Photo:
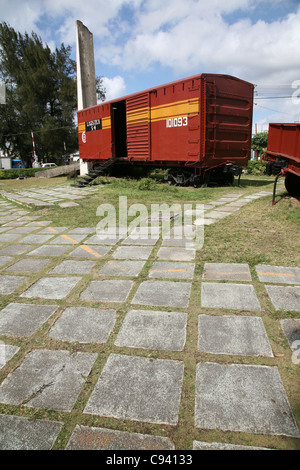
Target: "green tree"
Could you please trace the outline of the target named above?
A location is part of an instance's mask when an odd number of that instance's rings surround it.
[[[96,78],[96,93],[97,99],[103,102],[104,100],[105,102],[106,94],[106,89],[104,88],[103,81],[103,77],[99,76],[97,77]]]
[[[255,134],[252,138],[251,148],[255,151],[255,156],[256,160],[259,158],[264,151],[267,146],[268,136],[268,132],[262,132]]]
[[[77,106],[76,91],[76,63],[70,58],[71,48],[62,44],[53,53],[48,46],[43,45],[42,41],[35,33],[22,35],[5,23],[0,23],[0,78],[6,85],[6,104],[0,106],[0,147],[8,150],[8,154],[18,154],[27,166],[31,166],[32,158],[32,150],[31,129],[34,133],[36,150],[39,160],[46,159],[58,162],[66,150],[71,153],[77,148],[77,133],[74,118]]]

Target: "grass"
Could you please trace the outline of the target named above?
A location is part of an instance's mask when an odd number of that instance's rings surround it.
[[[19,351],[0,372],[1,381],[13,370],[21,364],[27,353],[36,348],[66,349],[72,352],[81,351],[98,353],[97,359],[71,412],[58,412],[46,409],[36,409],[24,406],[0,405],[0,412],[39,419],[62,421],[64,425],[54,445],[54,449],[64,449],[72,432],[77,424],[166,436],[174,442],[177,449],[187,450],[191,448],[192,440],[223,442],[280,449],[299,449],[299,439],[282,436],[263,435],[215,430],[195,429],[194,421],[195,370],[197,362],[217,362],[221,364],[238,363],[273,366],[278,368],[296,420],[300,428],[299,379],[299,366],[291,362],[291,351],[279,323],[280,318],[299,318],[299,312],[286,312],[276,311],[270,301],[264,286],[258,279],[255,268],[257,264],[265,264],[300,267],[300,202],[288,196],[279,186],[276,206],[271,205],[271,195],[251,202],[230,216],[212,225],[205,227],[204,247],[197,252],[195,274],[189,308],[184,310],[188,313],[187,340],[184,351],[153,351],[114,346],[114,342],[126,314],[131,307],[131,301],[140,283],[147,278],[147,269],[154,259],[158,248],[154,249],[127,301],[118,306],[109,303],[105,307],[117,309],[117,321],[107,344],[85,344],[54,340],[47,333],[68,305],[100,306],[95,302],[82,302],[80,294],[92,280],[99,279],[98,271],[105,261],[100,259],[88,275],[84,275],[84,283],[63,300],[54,302],[60,307],[30,338],[22,338],[6,335],[0,336],[0,340],[21,347]],[[126,354],[183,361],[185,368],[178,422],[176,426],[151,424],[84,414],[83,410],[110,353]],[[228,262],[249,264],[253,285],[259,297],[262,309],[260,313],[275,357],[252,357],[208,354],[197,350],[198,314],[223,315],[223,311],[199,308],[200,286],[205,262]],[[207,203],[229,193],[241,193],[246,196],[262,190],[272,191],[273,178],[249,177],[242,179],[242,187],[202,188],[178,188],[161,183],[159,178],[153,178],[154,184],[143,183],[144,189],[139,188],[139,180],[106,178],[98,192],[86,198],[76,201],[80,205],[66,209],[57,206],[40,209],[31,208],[31,213],[52,221],[52,226],[81,227],[96,226],[100,218],[96,216],[97,208],[105,202],[118,207],[120,196],[126,196],[128,207],[134,204],[144,204],[149,211],[152,204],[188,204]],[[7,181],[0,189],[11,190],[71,183],[64,178],[49,179],[32,178],[27,180]],[[28,286],[47,273],[59,262],[54,259],[46,269],[29,277]],[[12,295],[3,297],[1,308],[18,299],[19,290]],[[231,310],[225,314],[244,315],[253,315],[253,312]],[[45,300],[44,305],[53,303]],[[21,301],[31,303],[31,299]],[[59,261],[67,258],[63,255]],[[169,310],[163,307],[159,310]]]

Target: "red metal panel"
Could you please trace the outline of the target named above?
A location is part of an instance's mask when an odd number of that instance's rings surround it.
[[[206,98],[207,102],[206,109],[206,128],[207,136],[205,158],[206,166],[231,162],[241,166],[245,166],[250,158],[251,146],[252,115],[253,99],[253,85],[233,77],[226,76],[210,75],[205,74],[206,84]]]
[[[146,161],[150,159],[150,93],[143,93],[126,100],[127,128],[127,154],[129,160],[144,160]]]
[[[112,158],[111,149],[111,127],[110,106],[106,104],[100,105],[85,109],[78,112],[78,134],[80,158],[86,161],[93,160],[104,160]]]
[[[269,124],[268,144],[267,146],[268,152],[272,152],[280,156],[293,159],[300,161],[300,124],[294,123],[286,124],[288,123],[275,124],[271,123],[273,124]]]
[[[274,160],[278,157],[287,159],[289,169],[300,176],[300,124],[296,123],[273,123],[269,124],[269,128],[267,150],[266,154],[267,156],[267,161]]]
[[[200,77],[194,79],[188,79],[169,84],[165,86],[157,88],[151,92],[151,160],[171,165],[193,162],[198,162],[200,157],[200,150],[199,148],[200,140],[199,109]]]

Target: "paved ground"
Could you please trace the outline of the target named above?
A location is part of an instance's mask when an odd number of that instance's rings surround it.
[[[176,430],[185,420],[190,432],[188,439],[190,449],[228,448],[258,448],[259,436],[270,437],[269,448],[275,448],[271,436],[286,436],[300,442],[300,435],[288,397],[288,391],[282,381],[261,310],[262,295],[267,296],[270,309],[300,311],[300,268],[257,265],[255,282],[247,264],[217,263],[196,263],[196,250],[190,237],[180,240],[175,236],[155,237],[150,241],[138,236],[103,240],[96,235],[94,227],[76,228],[54,227],[51,221],[36,217],[3,198],[0,204],[0,293],[3,308],[0,312],[0,405],[5,411],[0,416],[0,449],[50,449],[57,443],[68,449],[182,449],[176,440]],[[205,218],[201,218],[201,211],[191,213],[196,225],[213,224],[255,199],[270,194],[263,191],[246,198],[241,194],[230,194],[205,206]],[[35,190],[16,196],[23,199],[39,199],[47,202],[73,200],[77,190],[64,187],[57,190]],[[283,318],[277,323],[292,352],[300,343],[300,320]],[[206,442],[203,437],[214,431],[220,442]],[[240,357],[238,363],[221,362],[228,355]],[[200,356],[205,360],[190,361],[191,351]],[[196,305],[198,312],[195,324],[190,320]],[[204,273],[196,279],[195,271]]]

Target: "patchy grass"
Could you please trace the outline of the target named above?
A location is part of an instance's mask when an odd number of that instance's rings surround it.
[[[105,308],[116,309],[117,319],[114,329],[106,344],[69,342],[56,340],[48,336],[49,331],[68,305],[99,307],[99,302],[82,302],[79,296],[92,280],[99,279],[99,270],[105,261],[98,259],[94,268],[84,277],[83,282],[64,299],[54,302],[60,307],[30,338],[24,338],[2,335],[1,340],[20,347],[19,351],[0,372],[0,381],[4,380],[10,372],[20,365],[27,353],[34,349],[67,349],[72,353],[78,351],[98,353],[98,357],[71,412],[57,412],[46,409],[36,409],[24,406],[0,405],[0,413],[12,414],[38,419],[61,421],[64,425],[54,445],[54,449],[64,449],[76,424],[166,436],[174,442],[177,449],[187,450],[191,448],[193,440],[209,442],[222,442],[279,449],[299,449],[299,440],[284,436],[258,435],[248,433],[226,432],[219,430],[195,429],[194,422],[195,373],[197,362],[206,362],[256,364],[277,367],[289,399],[296,420],[300,428],[299,384],[299,367],[291,362],[291,351],[279,323],[280,318],[299,318],[299,312],[288,312],[276,311],[271,303],[264,286],[257,277],[255,266],[261,263],[286,266],[300,266],[300,202],[288,196],[279,186],[276,205],[271,205],[271,196],[267,196],[249,203],[236,212],[212,225],[205,227],[204,247],[197,252],[195,274],[189,307],[183,310],[188,313],[187,340],[183,351],[154,351],[121,347],[116,347],[114,343],[126,314],[131,307],[131,301],[140,283],[147,278],[147,269],[155,258],[158,247],[154,249],[126,302],[119,305],[106,303]],[[178,425],[174,426],[153,424],[88,415],[83,413],[86,404],[110,353],[127,354],[149,357],[178,360],[184,362],[184,376]],[[223,310],[199,308],[204,262],[232,262],[249,264],[253,285],[259,297],[262,310],[258,313],[230,310],[225,314],[240,315],[261,315],[275,357],[253,357],[207,354],[197,349],[198,314],[223,315]],[[57,206],[41,209],[32,209],[32,213],[52,222],[52,226],[83,227],[95,227],[100,219],[95,215],[100,204],[109,203],[118,208],[119,196],[126,196],[128,207],[134,204],[144,204],[149,211],[152,204],[188,204],[207,203],[230,193],[249,195],[261,190],[271,191],[273,179],[248,177],[242,180],[243,187],[201,188],[180,188],[162,184],[159,178],[153,178],[151,183],[132,179],[105,178],[99,191],[84,199],[76,201],[80,205],[66,209]],[[70,183],[65,177],[52,179],[34,178],[26,180],[5,182],[5,188],[10,190]],[[53,260],[43,271],[28,276],[26,288],[49,273],[52,268],[68,256]],[[1,308],[17,299],[23,287],[12,295],[3,297]],[[24,298],[22,302],[29,303],[38,301]],[[43,300],[42,304],[50,304],[54,301]],[[162,307],[158,310],[170,310]]]

